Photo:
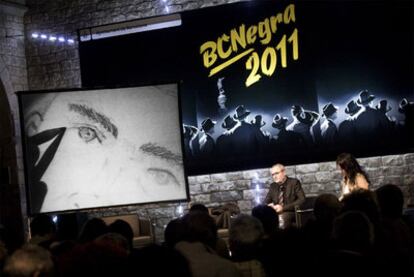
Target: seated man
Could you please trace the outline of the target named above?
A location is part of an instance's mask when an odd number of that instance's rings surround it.
[[[265,199],[265,204],[267,204],[274,209],[279,215],[279,224],[281,228],[288,228],[292,226],[294,222],[295,218],[295,206],[300,206],[305,200],[305,195],[299,180],[286,176],[285,169],[282,164],[276,164],[270,168],[270,172],[274,181],[271,185],[268,193]]]

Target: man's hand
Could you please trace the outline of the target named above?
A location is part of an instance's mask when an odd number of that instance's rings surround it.
[[[283,210],[283,206],[278,204],[273,206],[275,207],[274,208],[277,213],[281,213]]]
[[[278,204],[274,205],[276,204],[271,203],[269,204],[268,205],[268,206],[274,209],[277,213],[281,213],[283,210],[283,206]]]

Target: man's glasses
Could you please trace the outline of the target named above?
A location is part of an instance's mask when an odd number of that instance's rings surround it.
[[[270,174],[273,176],[280,174],[282,171],[278,171],[280,172],[274,172]]]

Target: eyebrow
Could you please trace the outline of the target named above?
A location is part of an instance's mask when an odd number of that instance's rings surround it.
[[[182,156],[173,152],[166,148],[153,143],[147,143],[140,146],[140,150],[147,154],[153,155],[166,160],[171,161],[180,165],[182,164]]]
[[[118,134],[118,128],[112,123],[108,117],[98,112],[92,108],[86,105],[70,103],[68,104],[70,112],[71,111],[73,111],[81,115],[86,117],[91,120],[101,125],[108,131],[112,133],[115,138],[117,138]]]

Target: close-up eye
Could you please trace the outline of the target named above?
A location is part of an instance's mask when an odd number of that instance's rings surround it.
[[[100,143],[101,141],[98,136],[95,130],[89,127],[79,127],[78,130],[78,134],[81,139],[85,142],[87,143],[90,142],[96,138]]]
[[[169,185],[173,185],[178,186],[180,185],[178,181],[174,175],[170,172],[167,170],[156,168],[150,168],[146,171],[152,176],[152,179],[159,185],[165,185],[165,186]]]

